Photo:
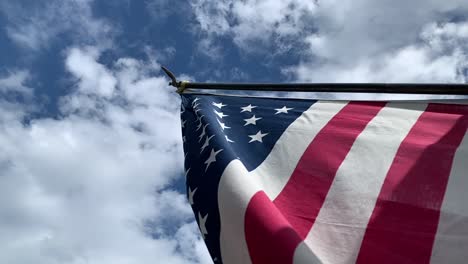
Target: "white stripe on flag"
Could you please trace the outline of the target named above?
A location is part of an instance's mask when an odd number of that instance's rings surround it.
[[[315,103],[287,128],[278,140],[269,155],[261,165],[249,174],[239,159],[232,161],[226,168],[221,178],[218,190],[218,200],[221,224],[220,237],[220,246],[223,263],[251,263],[246,242],[244,224],[245,213],[250,200],[256,192],[263,190],[272,201],[281,191],[289,179],[302,155],[310,143],[322,128],[345,106],[348,102],[324,102]]]
[[[339,168],[323,205],[312,228],[304,241],[296,249],[293,263],[308,263],[312,252],[324,263],[354,263],[358,255],[360,246],[370,217],[372,213],[382,185],[399,147],[403,140],[427,106],[428,104],[388,103],[371,121],[357,138],[345,159]]]
[[[249,177],[249,173],[243,164],[238,160],[232,160],[228,165],[223,173],[218,190],[218,199],[221,225],[220,229],[220,247],[222,260],[224,264],[235,263],[251,263],[244,233],[244,219],[246,208],[252,196],[261,189],[259,185]]]
[[[431,263],[466,263],[468,259],[468,173],[466,169],[468,158],[468,134],[465,134],[464,138],[455,155],[448,183],[441,210],[440,218],[432,253],[431,259]]]

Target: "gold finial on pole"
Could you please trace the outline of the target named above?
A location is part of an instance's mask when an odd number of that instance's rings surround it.
[[[177,88],[176,92],[180,94],[184,91],[186,87],[187,81],[178,81],[173,73],[165,67],[163,66],[161,66],[162,70],[166,73],[171,80],[171,82],[169,82],[169,86],[170,85]]]
[[[180,81],[179,84],[179,86],[176,91],[177,93],[182,94],[186,88],[186,84],[189,82],[185,81]]]

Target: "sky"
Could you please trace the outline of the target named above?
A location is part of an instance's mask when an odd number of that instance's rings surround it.
[[[167,84],[169,80],[160,69],[161,64],[167,66],[182,79],[201,81],[270,82],[407,82],[465,83],[468,72],[468,2],[464,0],[373,1],[369,0],[320,1],[290,0],[194,0],[180,1],[158,0],[55,0],[43,1],[21,0],[0,0],[0,245],[0,263],[21,264],[56,264],[211,263],[185,195],[179,96]]]

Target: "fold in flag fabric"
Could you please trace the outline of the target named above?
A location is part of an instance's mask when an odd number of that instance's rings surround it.
[[[302,100],[183,94],[181,113],[185,160],[187,195],[204,240],[215,263],[467,263],[468,253],[468,105],[415,102],[358,102]]]

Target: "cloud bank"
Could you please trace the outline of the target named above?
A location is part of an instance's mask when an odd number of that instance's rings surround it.
[[[179,98],[167,84],[169,80],[162,76],[157,62],[151,59],[124,57],[102,63],[103,53],[117,45],[112,39],[119,26],[94,16],[90,0],[49,1],[45,6],[28,6],[23,2],[0,2],[2,15],[7,18],[6,29],[9,38],[25,51],[26,57],[35,54],[59,41],[66,47],[61,52],[66,73],[64,83],[74,83],[71,92],[59,98],[57,118],[35,117],[43,108],[34,91],[34,73],[28,70],[11,70],[0,76],[0,145],[2,149],[0,156],[0,243],[4,246],[0,252],[0,263],[24,264],[29,263],[111,264],[151,263],[209,263],[210,259],[184,195],[173,188],[174,182],[183,177],[183,159],[179,113]]]
[[[168,79],[152,74],[156,71],[151,64],[146,64],[131,58],[122,58],[115,62],[111,70],[99,62],[99,54],[95,49],[71,48],[66,55],[66,68],[77,81],[76,89],[60,101],[61,117],[57,119],[44,118],[31,120],[27,125],[22,119],[29,114],[28,109],[19,103],[1,103],[0,144],[3,150],[0,159],[0,192],[2,196],[0,208],[0,239],[3,249],[0,253],[0,263],[149,263],[157,260],[163,263],[200,263],[208,259],[184,195],[167,188],[171,182],[179,176],[183,155],[181,151],[178,97],[166,86]],[[29,95],[31,91],[23,85],[25,72],[11,74],[0,79],[1,88]]]
[[[204,32],[212,38],[219,36],[229,36],[238,47],[248,52],[265,49],[271,52],[294,52],[300,55],[301,61],[295,66],[283,68],[283,72],[293,80],[317,82],[464,82],[466,65],[466,32],[468,3],[459,0],[443,1],[381,1],[377,2],[368,0],[350,1],[305,1],[293,0],[281,1],[263,0],[231,1],[193,0],[193,4],[197,30]],[[290,46],[292,40],[306,45]]]

